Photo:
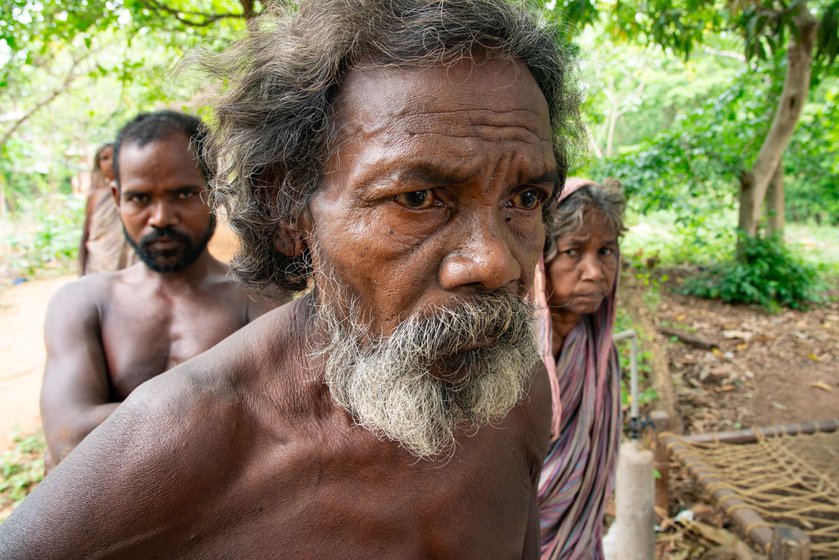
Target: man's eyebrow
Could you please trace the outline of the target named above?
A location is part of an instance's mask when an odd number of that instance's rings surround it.
[[[456,185],[467,180],[468,176],[459,175],[455,172],[431,165],[423,164],[411,165],[408,169],[400,171],[397,175],[400,181],[409,182],[420,182],[438,186]]]
[[[203,190],[203,187],[196,185],[184,185],[170,190],[170,192],[177,194],[194,191],[199,190],[197,191]]]
[[[538,185],[548,184],[555,185],[557,184],[557,172],[549,172],[542,175],[530,178],[523,181],[523,184]]]

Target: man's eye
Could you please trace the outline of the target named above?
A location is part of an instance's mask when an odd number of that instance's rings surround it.
[[[614,252],[613,248],[608,247],[604,247],[600,249],[601,255],[608,256],[613,254]]]
[[[510,206],[527,210],[533,210],[540,206],[544,201],[546,197],[545,193],[540,189],[531,188],[518,192],[510,201]]]
[[[401,205],[411,209],[422,209],[429,208],[434,205],[437,201],[433,193],[429,188],[425,190],[402,193],[395,196],[395,201]]]
[[[189,199],[194,197],[196,193],[195,193],[191,191],[187,191],[185,192],[181,192],[177,195],[179,199]]]

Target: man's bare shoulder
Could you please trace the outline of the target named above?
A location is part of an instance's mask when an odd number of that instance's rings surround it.
[[[99,309],[109,303],[117,273],[97,273],[84,276],[59,287],[51,297],[48,308],[48,320],[59,320],[63,317],[69,320],[78,319],[78,313],[86,315]]]
[[[226,294],[228,301],[246,309],[248,322],[291,301],[293,296],[289,293],[278,288],[266,287],[259,291],[254,287],[246,285],[235,277],[229,267],[225,263],[215,260],[211,275],[207,278],[211,290],[222,291]]]
[[[215,347],[142,385],[102,424],[89,435],[36,489],[3,526],[3,538],[15,546],[10,551],[29,550],[34,556],[13,555],[9,558],[50,557],[81,557],[103,547],[112,551],[130,550],[137,545],[120,539],[152,537],[167,527],[179,527],[187,510],[197,514],[220,506],[218,502],[229,497],[225,489],[252,465],[258,445],[253,442],[282,441],[290,423],[283,409],[302,404],[297,402],[302,375],[298,364],[303,349],[294,347],[303,337],[292,334],[295,311],[291,305],[265,315]],[[96,534],[77,537],[79,526],[97,526]],[[104,511],[120,511],[119,516],[102,516]]]
[[[307,363],[306,321],[299,300],[266,313],[208,350],[144,384],[133,393],[126,402],[127,407],[137,410],[138,421],[149,416],[151,410],[166,424],[173,418],[181,425],[173,426],[174,432],[181,432],[191,440],[207,437],[217,441],[221,436],[238,437],[241,425],[227,434],[224,427],[206,433],[207,420],[233,425],[228,419],[240,415],[252,418],[268,408],[277,423],[282,423],[284,412],[299,405],[301,387],[312,383]],[[194,414],[197,424],[182,424],[184,418],[190,419]],[[316,385],[322,391],[322,384],[318,378]]]

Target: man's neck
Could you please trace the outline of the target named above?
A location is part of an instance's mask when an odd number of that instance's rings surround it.
[[[200,286],[205,279],[214,272],[220,263],[205,249],[195,261],[182,270],[175,272],[167,272],[163,273],[154,271],[144,266],[145,276],[152,282],[165,289],[191,289]]]

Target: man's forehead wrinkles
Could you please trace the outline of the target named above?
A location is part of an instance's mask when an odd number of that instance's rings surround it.
[[[457,108],[450,110],[417,109],[416,107],[407,107],[405,109],[391,113],[392,116],[400,117],[423,116],[430,116],[480,113],[485,113],[503,115],[514,113],[529,113],[537,117],[543,116],[539,111],[526,107],[520,107],[504,109],[488,107],[476,108]]]

